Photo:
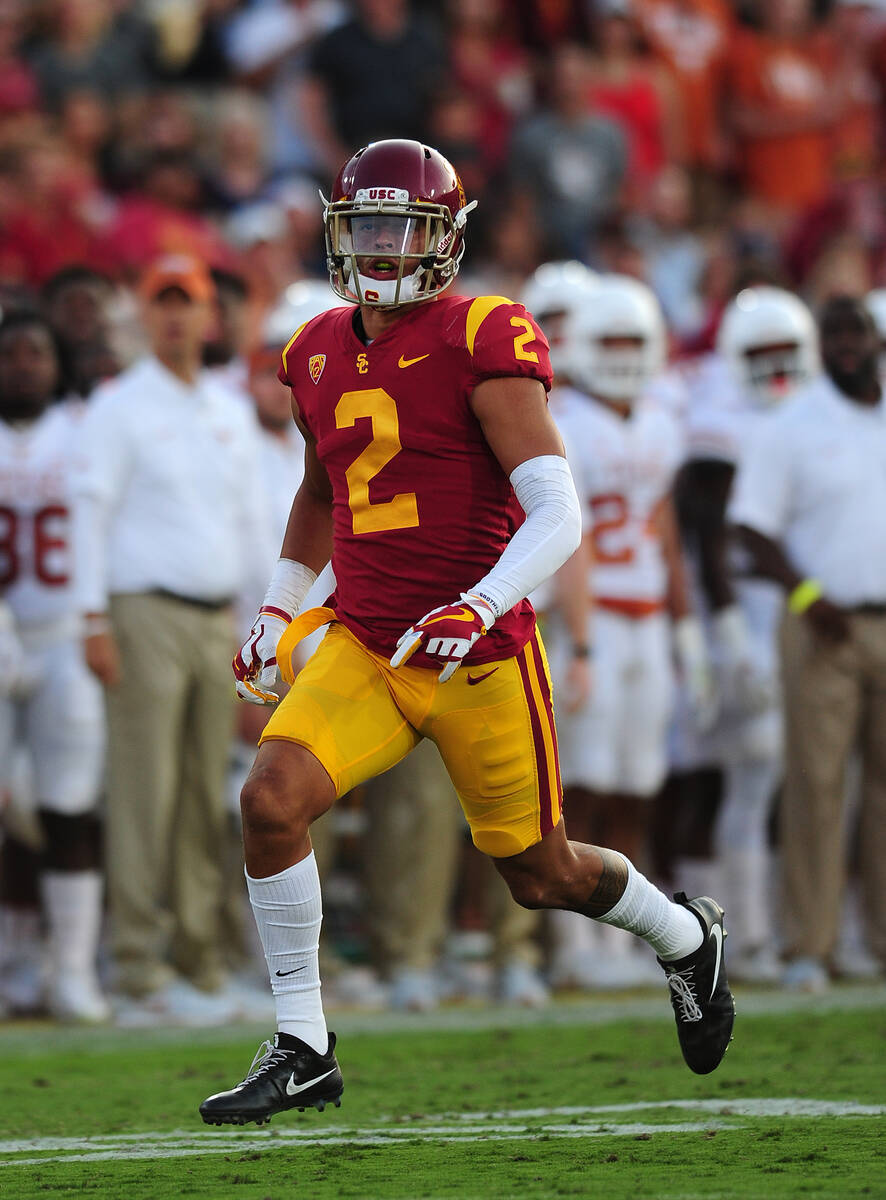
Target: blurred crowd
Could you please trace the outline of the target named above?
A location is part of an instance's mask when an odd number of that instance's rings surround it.
[[[696,552],[692,461],[715,459],[691,419],[693,396],[703,395],[724,315],[746,284],[800,295],[814,313],[836,296],[864,297],[886,285],[886,3],[882,0],[70,0],[0,0],[0,580],[5,593],[32,567],[43,586],[66,591],[64,487],[87,496],[81,544],[92,586],[22,631],[24,682],[8,708],[0,882],[0,1004],[12,1014],[46,1010],[66,1019],[105,1020],[109,990],[121,1024],[203,1023],[271,1012],[245,904],[235,798],[261,727],[261,712],[235,712],[227,662],[261,599],[301,470],[301,447],[275,374],[280,350],[299,324],[335,301],[327,287],[321,197],[352,150],[380,136],[421,137],[459,169],[469,199],[478,199],[457,290],[527,299],[541,264],[572,259],[573,269],[643,280],[663,313],[662,401],[681,430],[672,474],[677,554]],[[641,960],[621,961],[617,944],[585,945],[577,926],[518,910],[469,843],[434,748],[425,746],[319,823],[315,842],[328,905],[322,969],[330,997],[344,1003],[426,1009],[456,995],[541,1005],[554,988],[644,986],[654,975]],[[597,806],[598,825],[658,879],[705,892],[723,877],[715,818],[734,762],[722,747],[689,754],[672,731],[667,775],[615,793],[659,794],[632,825]],[[754,784],[767,794],[755,810],[756,892],[773,887],[780,747]],[[781,929],[748,916],[746,978],[778,983]],[[843,974],[873,976],[881,969],[853,912],[838,924]],[[20,552],[15,502],[26,485],[28,460],[53,462],[36,487],[33,563]],[[86,660],[68,666],[71,692],[60,692],[73,608],[88,613]],[[178,664],[195,642],[210,656],[171,678],[158,653],[138,651],[147,628]],[[830,946],[801,956],[819,967],[794,976],[797,987],[823,988]],[[683,639],[681,704],[703,704],[687,680],[702,661]],[[194,515],[183,523],[152,507],[159,487]],[[138,552],[125,554],[108,531],[123,511]],[[73,708],[85,719],[42,752],[39,731],[59,730]],[[200,398],[200,421],[175,417],[185,396]],[[103,878],[107,875],[113,921],[105,935]],[[227,475],[191,468],[220,455]],[[566,663],[555,683],[568,691],[578,674]],[[168,553],[172,530],[196,552]],[[156,462],[132,448],[156,436]],[[64,737],[90,743],[86,766]],[[556,363],[558,385],[581,383]],[[99,684],[110,699],[105,732]],[[676,626],[692,604],[670,609]],[[39,419],[42,442],[24,436]],[[46,427],[50,407],[66,414]]]

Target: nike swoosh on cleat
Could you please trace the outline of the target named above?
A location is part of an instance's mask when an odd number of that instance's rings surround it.
[[[489,677],[499,669],[497,667],[479,676],[474,676],[468,675],[467,682],[469,686],[476,685]]]
[[[289,971],[281,972],[278,970],[274,973],[279,977],[284,977],[300,971],[306,969],[306,964],[299,967]]]
[[[334,1073],[335,1068],[333,1068],[322,1075],[301,1084],[296,1084],[294,1078],[294,1072],[291,1076],[286,1086],[286,1093],[291,1096],[299,1093],[322,1081],[330,1075]]]
[[[719,924],[714,924],[711,929],[710,936],[716,938],[717,948],[717,954],[714,973],[713,974],[711,994],[709,998],[712,998],[717,985],[722,955],[722,930]]]
[[[405,368],[415,364],[429,357],[429,354],[425,354],[411,359],[407,359],[402,354],[398,362],[398,367]]]

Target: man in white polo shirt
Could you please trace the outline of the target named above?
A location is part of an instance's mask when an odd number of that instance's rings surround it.
[[[886,418],[878,375],[879,338],[873,321],[862,301],[843,297],[828,301],[821,315],[821,349],[825,374],[763,421],[738,473],[730,514],[755,558],[758,572],[782,584],[787,597],[781,644],[786,730],[786,773],[781,824],[785,890],[786,984],[806,990],[819,990],[827,984],[827,967],[836,943],[846,869],[843,824],[846,766],[855,748],[862,761],[861,847],[860,866],[867,930],[873,952],[886,958]]]
[[[219,993],[225,774],[234,716],[229,664],[237,638],[231,603],[253,574],[262,577],[273,557],[255,421],[247,407],[203,371],[200,353],[212,319],[212,281],[203,265],[187,257],[171,256],[154,263],[142,283],[144,318],[152,352],[97,393],[86,417],[85,439],[90,459],[83,486],[87,503],[80,544],[85,557],[83,606],[88,615],[87,662],[108,688],[109,752],[107,860],[117,988],[128,1001],[120,1005],[119,1020],[133,1025],[167,1021],[206,1023],[231,1016]]]

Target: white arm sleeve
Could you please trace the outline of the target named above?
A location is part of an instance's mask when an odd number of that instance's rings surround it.
[[[510,474],[510,481],[518,499],[526,514],[526,520],[516,532],[492,570],[467,592],[487,601],[498,619],[553,573],[573,554],[581,540],[581,512],[573,479],[567,460],[554,454],[532,458],[522,463]]]

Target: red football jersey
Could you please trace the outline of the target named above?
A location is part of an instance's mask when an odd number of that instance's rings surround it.
[[[329,474],[333,495],[333,566],[338,584],[331,603],[341,621],[371,650],[390,657],[401,634],[431,609],[451,602],[481,579],[500,557],[522,514],[509,481],[489,447],[468,402],[475,387],[487,377],[534,377],[549,390],[552,375],[546,339],[524,307],[501,297],[445,297],[416,306],[367,347],[354,332],[352,306],[323,313],[299,329],[284,351],[280,379],[290,387],[303,421],[316,440],[318,456]],[[536,616],[526,599],[496,622],[490,634],[478,641],[465,661],[478,664],[516,655],[532,634]],[[440,666],[419,652],[409,661],[417,666]]]

